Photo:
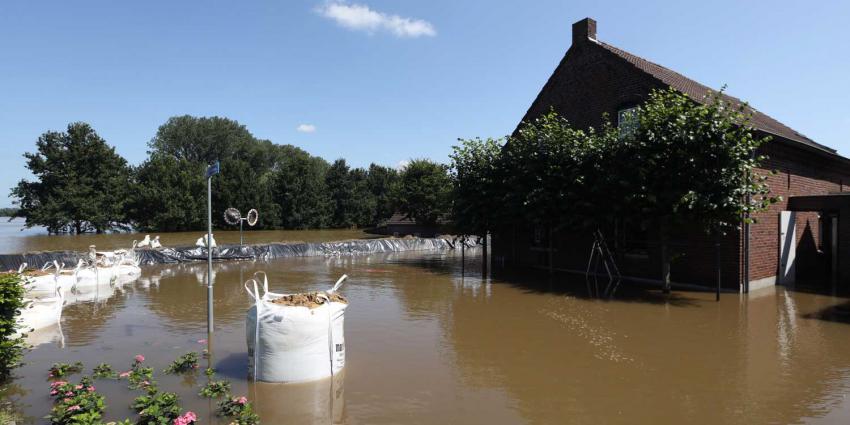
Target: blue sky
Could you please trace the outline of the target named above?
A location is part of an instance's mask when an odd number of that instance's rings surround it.
[[[656,2],[425,0],[326,2],[322,0],[252,1],[3,1],[0,5],[0,173],[0,206],[9,205],[8,189],[27,174],[21,154],[33,150],[36,137],[48,130],[62,130],[71,121],[87,121],[133,165],[145,160],[148,140],[168,117],[182,114],[227,116],[243,123],[258,137],[295,145],[331,160],[342,156],[358,167],[374,162],[394,166],[406,159],[424,157],[444,161],[458,137],[500,136],[511,132],[570,44],[571,24],[587,15],[598,20],[598,38],[666,66],[715,88],[727,83],[729,92],[817,141],[850,156],[850,47],[849,2]]]

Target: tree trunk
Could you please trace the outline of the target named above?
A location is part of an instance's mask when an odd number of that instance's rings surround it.
[[[75,232],[78,236],[79,235],[81,234],[82,222],[80,221],[75,221],[74,224]]]
[[[662,219],[660,226],[660,239],[661,263],[661,276],[663,288],[663,292],[666,294],[671,292],[671,286],[670,273],[671,265],[669,245],[669,226],[666,219]]]

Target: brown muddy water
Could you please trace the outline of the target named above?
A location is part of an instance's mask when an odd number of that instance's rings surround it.
[[[847,299],[770,288],[750,295],[724,294],[718,304],[711,293],[679,292],[667,297],[655,292],[623,287],[612,300],[583,297],[583,285],[528,276],[521,279],[481,279],[480,263],[469,257],[463,274],[459,253],[430,251],[348,257],[289,258],[265,262],[215,263],[216,331],[212,346],[214,367],[233,384],[233,391],[254,401],[264,424],[575,424],[786,423],[847,424],[850,420],[850,304]],[[104,288],[65,308],[60,327],[40,333],[7,397],[27,416],[40,418],[49,412],[47,369],[54,362],[84,361],[87,370],[104,361],[123,371],[138,353],[159,371],[178,355],[203,348],[197,341],[206,337],[204,263],[144,267],[141,279],[120,288]],[[350,301],[345,320],[346,368],[337,378],[299,385],[251,384],[247,379],[247,355],[244,321],[250,302],[240,283],[258,270],[268,271],[274,291],[287,292],[326,289],[343,272],[351,276],[341,291]],[[196,395],[205,376],[176,377],[159,374],[160,389],[179,392],[184,407],[198,412],[202,423],[228,423],[215,417],[213,404]],[[127,407],[138,391],[126,390],[126,381],[98,380],[97,389],[107,396],[107,420],[135,417]]]
[[[15,219],[11,221],[6,217],[0,217],[0,254],[11,254],[44,251],[87,251],[90,245],[94,245],[100,250],[113,250],[123,248],[129,248],[134,240],[142,240],[146,233],[124,233],[69,235],[48,235],[46,230],[42,228],[25,229],[23,219]],[[263,244],[279,242],[323,242],[353,239],[373,238],[379,236],[367,234],[363,230],[332,229],[328,230],[260,230],[244,232],[244,244]],[[194,246],[197,239],[205,235],[205,231],[187,232],[151,233],[151,238],[160,235],[160,241],[164,247],[177,247]],[[214,230],[214,238],[217,244],[238,244],[240,240],[239,230]]]

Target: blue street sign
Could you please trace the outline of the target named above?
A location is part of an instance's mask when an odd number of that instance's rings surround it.
[[[217,160],[207,168],[205,176],[205,178],[209,178],[212,176],[220,173],[220,162]]]

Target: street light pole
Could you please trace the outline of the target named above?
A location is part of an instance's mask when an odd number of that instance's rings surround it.
[[[208,271],[207,278],[208,300],[207,311],[208,309],[208,321],[207,319],[208,335],[211,337],[214,332],[213,295],[212,259],[212,223],[211,184],[212,176],[220,172],[220,163],[217,161],[207,168],[206,174],[208,190],[208,200],[207,204],[208,210],[208,230],[206,246],[207,247]],[[207,342],[211,344],[211,338]]]

